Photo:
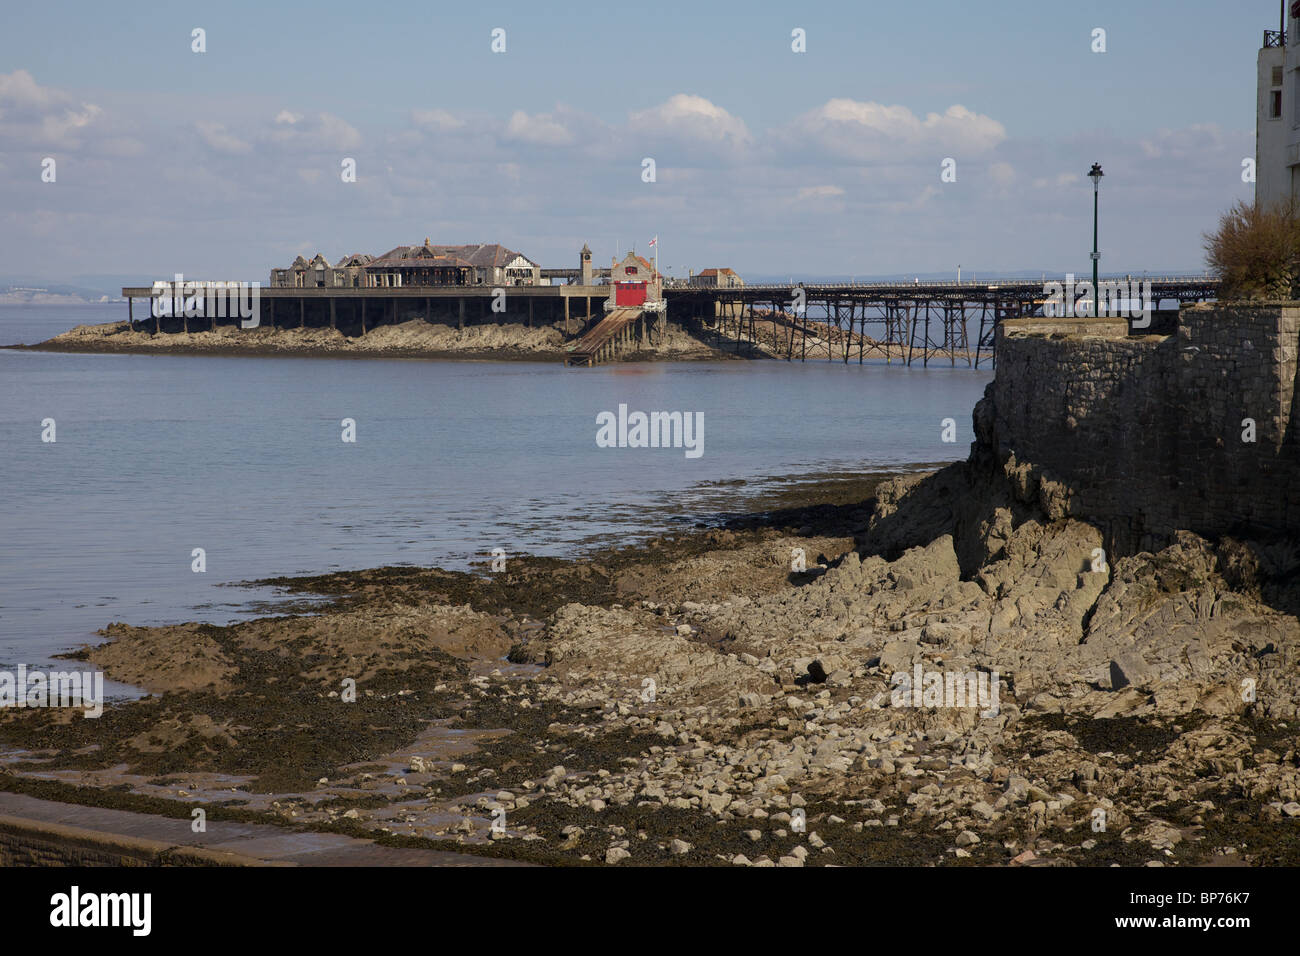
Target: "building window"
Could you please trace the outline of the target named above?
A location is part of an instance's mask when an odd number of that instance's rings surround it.
[[[1271,91],[1270,98],[1271,101],[1269,119],[1279,119],[1282,114],[1282,91],[1279,89]]]

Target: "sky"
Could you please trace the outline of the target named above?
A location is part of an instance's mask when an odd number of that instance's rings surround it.
[[[599,265],[658,236],[661,268],[673,275],[720,265],[748,274],[804,276],[927,273],[1091,272],[1092,162],[1101,162],[1100,239],[1103,272],[1201,272],[1203,235],[1234,202],[1253,198],[1241,162],[1254,154],[1255,62],[1263,31],[1278,28],[1278,0],[1001,0],[997,2],[741,2],[406,4],[240,2],[50,2],[6,5],[0,58],[0,276],[118,275],[261,280],[299,255],[379,254],[401,244],[499,242],[548,267],[576,267],[579,247],[588,242]]]

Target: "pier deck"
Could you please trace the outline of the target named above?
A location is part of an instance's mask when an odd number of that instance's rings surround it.
[[[993,360],[997,326],[1009,319],[1043,315],[1046,280],[1017,278],[958,282],[785,283],[716,288],[669,282],[662,288],[669,320],[700,323],[740,346],[744,338],[756,343],[762,322],[782,338],[766,345],[788,359],[824,358],[849,362],[855,351],[860,364],[873,355],[909,365],[946,357],[953,366],[960,360],[977,368],[985,358]],[[259,288],[260,324],[276,327],[330,327],[352,334],[418,317],[463,328],[467,324],[508,321],[562,326],[568,335],[601,322],[610,285],[566,285]],[[1218,291],[1218,280],[1207,276],[1131,276],[1133,282],[1150,283],[1152,306],[1212,300]],[[150,309],[143,318],[157,332],[215,328],[219,317],[155,316]],[[135,326],[134,300],[171,299],[169,291],[146,286],[122,288],[130,319]],[[581,343],[571,351],[570,364],[578,364],[585,353],[591,361],[605,342],[593,351]]]

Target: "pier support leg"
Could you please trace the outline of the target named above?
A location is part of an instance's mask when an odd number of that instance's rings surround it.
[[[458,302],[458,329],[463,329],[464,325],[465,311],[465,301],[464,297],[459,297]]]
[[[930,302],[927,300],[926,304],[923,359],[923,368],[928,368],[928,356],[930,348],[930,325],[931,311]]]
[[[533,327],[534,309],[534,301],[532,296],[528,296],[528,314],[527,327],[531,329]],[[567,321],[566,323],[566,333],[567,331]],[[567,307],[567,298],[566,300],[566,309]]]
[[[827,299],[825,304],[826,320],[826,345],[828,362],[833,361],[833,344],[831,340],[831,332],[832,322],[833,320],[838,331],[838,314],[833,313],[833,306],[831,300]]]
[[[366,333],[365,306],[366,302],[364,297],[361,298],[360,309],[361,329],[363,337]]]
[[[867,317],[866,313],[867,309],[867,305],[864,301],[862,305],[862,309],[859,322],[859,365],[863,364],[863,352],[865,340],[865,328]]]
[[[566,295],[564,298],[563,296],[565,328],[566,334],[569,334],[570,330],[570,320],[569,299]]]
[[[300,310],[300,329],[305,327],[305,298],[299,298]]]
[[[844,364],[848,364],[852,342],[854,318],[854,303],[851,299],[844,303],[848,310],[843,351],[843,358]]]
[[[131,330],[134,331],[133,306],[133,298],[128,297],[128,320]]]
[[[330,326],[332,330],[336,328],[336,301],[332,296],[329,301]]]

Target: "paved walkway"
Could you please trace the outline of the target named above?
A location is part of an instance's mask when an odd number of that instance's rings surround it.
[[[106,846],[119,846],[138,840],[141,848],[192,847],[240,857],[248,865],[365,866],[506,866],[522,864],[452,851],[395,848],[378,845],[371,841],[337,834],[290,831],[273,825],[208,820],[206,833],[192,833],[190,820],[44,800],[20,794],[0,791],[0,824],[11,833],[17,828],[35,836],[60,842],[69,837],[82,842],[103,837]]]

